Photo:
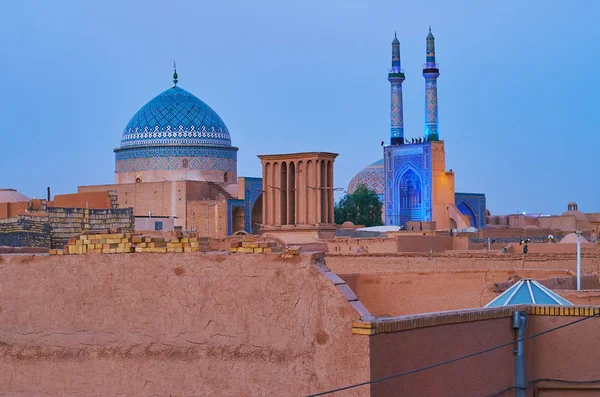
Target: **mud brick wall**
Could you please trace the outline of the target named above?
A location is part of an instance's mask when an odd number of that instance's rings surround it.
[[[134,231],[134,225],[135,223],[132,208],[111,208],[113,209],[95,210],[89,210],[89,219],[86,231],[96,231],[108,229],[121,229],[121,232],[125,233]]]
[[[109,229],[121,229],[122,232],[133,232],[134,226],[133,212],[131,208],[94,209],[72,208],[64,208],[54,207],[48,209],[49,220],[51,225],[51,248],[58,249],[66,245],[70,237],[77,236],[85,232],[103,231]]]
[[[0,246],[19,247],[29,247],[50,248],[51,244],[50,240],[51,232],[51,226],[48,217],[21,215],[11,218],[0,219]]]

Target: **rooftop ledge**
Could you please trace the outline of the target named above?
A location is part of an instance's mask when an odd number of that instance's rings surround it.
[[[427,313],[404,316],[375,318],[371,320],[360,320],[352,323],[352,333],[356,335],[373,335],[381,333],[397,332],[442,325],[502,318],[512,317],[514,311],[525,311],[530,315],[555,316],[567,316],[582,317],[600,315],[600,306],[564,306],[542,305],[513,305],[496,308],[481,308],[453,311]]]

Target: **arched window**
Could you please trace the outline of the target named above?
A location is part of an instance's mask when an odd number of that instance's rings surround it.
[[[182,168],[186,169],[189,168],[189,159],[185,158],[182,161]]]
[[[228,172],[225,172],[223,178],[224,178],[224,182],[228,182]]]
[[[421,207],[421,186],[419,178],[414,171],[408,170],[402,177],[400,183],[400,209],[415,209]]]

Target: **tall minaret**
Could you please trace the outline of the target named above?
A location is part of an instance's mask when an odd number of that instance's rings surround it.
[[[399,145],[404,143],[403,105],[402,90],[402,84],[405,79],[405,76],[401,69],[400,48],[400,44],[395,34],[392,44],[392,67],[388,75],[388,80],[391,84],[391,112],[390,116],[391,120],[391,134],[390,145]]]
[[[429,27],[429,32],[426,39],[426,62],[423,71],[423,76],[425,79],[425,126],[424,137],[426,141],[439,141],[438,120],[438,109],[437,86],[437,79],[439,76],[439,70],[435,60],[435,48],[434,37],[431,32],[431,27]]]

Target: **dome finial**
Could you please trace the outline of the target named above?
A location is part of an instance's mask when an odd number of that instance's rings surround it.
[[[177,62],[173,61],[173,66],[174,68],[173,79],[174,84],[175,88],[178,82],[178,75],[176,69],[176,63]]]

